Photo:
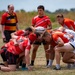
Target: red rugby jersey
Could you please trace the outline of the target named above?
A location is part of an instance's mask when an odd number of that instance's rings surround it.
[[[57,43],[59,36],[64,42],[65,43],[69,42],[69,40],[66,35],[66,34],[59,31],[57,31],[52,34],[52,39],[51,44],[52,46],[56,46],[57,44]]]
[[[14,11],[12,15],[11,15],[7,12],[6,12],[2,15],[1,24],[1,25],[5,25],[4,30],[15,31],[16,29],[16,23],[18,22],[17,17],[15,12]]]
[[[29,39],[22,36],[19,36],[16,41],[17,41],[18,45],[17,46],[13,44],[15,43],[12,41],[12,40],[6,44],[5,43],[5,47],[7,47],[7,50],[11,53],[16,54],[14,55],[18,55],[22,52],[27,49],[28,50],[32,49],[31,48],[30,42]]]
[[[39,17],[38,15],[36,16],[32,19],[32,25],[35,27],[41,26],[45,28],[47,28],[47,26],[51,24],[51,22],[48,16]]]
[[[75,31],[75,22],[73,20],[66,18],[64,18],[64,24],[61,25],[64,27],[69,29],[71,26],[74,28]]]
[[[19,36],[23,36],[25,32],[25,30],[19,30],[15,32],[15,35]]]

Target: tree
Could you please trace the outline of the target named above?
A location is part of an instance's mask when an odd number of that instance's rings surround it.
[[[51,12],[49,10],[45,10],[45,12],[50,14]]]
[[[25,10],[23,9],[21,9],[20,12],[25,12]]]
[[[68,10],[66,9],[59,9],[54,12],[56,13],[68,13]]]
[[[75,8],[71,8],[70,11],[75,12]]]

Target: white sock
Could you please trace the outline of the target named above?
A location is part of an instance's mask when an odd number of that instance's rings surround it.
[[[48,66],[52,66],[53,60],[49,59],[49,61]]]
[[[56,64],[56,68],[59,69],[60,68],[60,64]]]

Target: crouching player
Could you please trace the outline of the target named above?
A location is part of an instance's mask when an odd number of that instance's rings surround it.
[[[60,60],[60,52],[58,57],[57,58],[56,55],[57,56],[57,49],[56,51],[57,47],[63,46],[65,42],[66,43],[70,41],[69,40],[67,37],[69,37],[68,35],[66,38],[66,34],[59,31],[55,31],[51,33],[45,32],[43,35],[43,39],[48,43],[49,43],[51,47],[50,46],[50,50],[49,57],[50,55],[49,65],[51,68],[52,64],[52,63],[54,59],[54,56],[55,58],[56,56],[56,65],[55,69],[58,70],[60,70],[60,65],[59,67],[60,61],[59,63],[58,65],[57,63],[58,63],[57,59],[59,59]],[[60,50],[61,50],[61,49],[60,48]]]
[[[4,62],[7,62],[8,64],[9,65],[0,67],[1,72],[2,71],[7,71],[5,72],[10,71],[15,71],[16,69],[16,63],[17,59],[22,52],[25,56],[25,59],[26,65],[28,69],[28,70],[32,70],[31,66],[30,65],[30,54],[31,44],[39,37],[35,34],[31,33],[29,36],[29,38],[28,38],[21,36],[16,39],[16,44],[13,40],[15,39],[10,40],[10,42],[6,43],[4,46],[4,48],[2,48],[3,53],[2,51],[1,55],[2,57]]]
[[[16,39],[18,36],[25,36],[25,37],[28,37],[30,33],[32,33],[33,32],[31,27],[28,27],[25,30],[19,30],[11,34],[11,37],[13,38]],[[24,59],[22,55],[21,59],[19,58],[19,62],[20,62],[20,64],[18,64],[17,68],[19,68],[20,65],[22,67],[22,70],[24,70],[26,66],[25,62],[23,62],[23,60]],[[23,58],[23,59],[22,58]]]
[[[59,67],[56,66],[56,69],[59,70],[60,66],[60,53],[63,53],[64,52],[63,58],[63,62],[68,63],[70,63],[75,64],[75,41],[71,42],[67,43],[61,45],[63,46],[59,46],[55,47],[55,53],[56,59],[56,63]]]
[[[75,49],[74,51],[66,53],[67,52],[64,53],[63,58],[63,62],[69,64],[68,66],[69,70],[71,68],[75,68]]]

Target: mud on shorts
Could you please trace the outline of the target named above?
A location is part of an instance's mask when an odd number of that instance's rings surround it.
[[[8,52],[6,48],[5,48],[1,50],[3,50],[3,53],[2,51],[1,56],[4,62],[7,61],[9,65],[10,64],[11,65],[12,64],[16,64],[16,61],[19,56],[17,55],[11,54],[13,53]]]

